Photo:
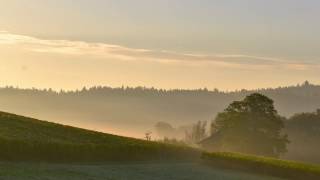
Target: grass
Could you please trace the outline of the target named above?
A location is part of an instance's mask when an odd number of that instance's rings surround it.
[[[224,152],[219,152],[215,153],[202,153],[202,159],[209,164],[215,167],[232,169],[237,170],[245,171],[253,173],[263,174],[292,179],[305,179],[303,180],[312,179],[320,179],[320,166],[296,162],[277,159],[272,158],[260,157],[256,156]]]
[[[49,180],[106,180],[170,180],[198,180],[196,179],[207,180],[219,179],[228,180],[280,180],[279,178],[275,178],[242,172],[218,169],[213,169],[205,165],[198,163],[174,163],[170,162],[162,163],[114,163],[92,164],[63,164],[41,163],[0,163],[0,179],[3,180]]]
[[[48,122],[8,113],[0,112],[0,161],[36,161],[59,162],[71,162],[126,161],[167,160],[186,160],[200,157],[200,152],[194,149],[187,147],[154,142],[131,138],[124,137],[67,126]]]
[[[177,160],[183,162],[194,162],[200,159],[201,151],[189,147],[142,140],[132,138],[124,137],[57,124],[8,113],[0,112],[0,161],[4,162],[11,162],[13,168],[3,173],[0,167],[0,174],[13,173],[18,172],[16,166],[20,166],[18,162],[24,162],[21,168],[27,170],[20,173],[22,178],[29,173],[34,173],[32,169],[28,168],[31,162],[36,163],[45,162],[66,163],[68,166],[63,166],[62,171],[69,166],[74,166],[78,168],[79,162],[86,164],[91,163],[109,163],[113,161],[120,162],[124,165],[130,162],[146,161],[157,162],[166,162],[168,167],[168,162],[177,162]],[[236,172],[234,169],[248,172],[245,174],[255,173],[260,174],[254,177],[262,177],[271,175],[281,177],[293,179],[320,179],[320,167],[313,165],[308,165],[300,163],[260,157],[229,153],[202,153],[202,159],[215,167],[224,168],[223,172],[226,169],[233,169],[228,173]],[[139,171],[144,171],[148,165],[145,164],[141,166]],[[169,175],[174,175],[174,169],[167,169]],[[4,167],[11,167],[9,163]],[[33,166],[39,170],[36,164]],[[218,173],[217,169],[211,169]],[[49,171],[52,166],[48,165]],[[74,173],[80,173],[83,171],[78,171]],[[241,176],[238,173],[235,177]],[[191,177],[192,172],[190,175],[185,177]],[[211,174],[208,178],[215,175]],[[80,169],[85,166],[79,166]]]

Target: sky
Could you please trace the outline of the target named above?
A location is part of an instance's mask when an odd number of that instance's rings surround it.
[[[123,86],[142,86],[172,89],[178,88],[191,89],[206,87],[210,89],[216,88],[224,90],[251,89],[292,85],[308,80],[320,85],[320,21],[320,1],[316,0],[194,0],[71,0],[0,0],[0,86],[12,85],[27,88],[79,89],[85,86],[103,85],[115,87]]]

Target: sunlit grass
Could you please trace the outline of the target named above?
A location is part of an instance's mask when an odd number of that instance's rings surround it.
[[[248,155],[236,153],[224,152],[217,152],[215,153],[203,153],[202,158],[204,160],[210,164],[216,167],[235,169],[244,171],[248,171],[254,173],[264,174],[278,176],[293,179],[320,179],[320,166],[291,161],[289,161],[272,158]]]
[[[179,146],[119,136],[72,127],[38,120],[30,118],[7,113],[0,112],[0,160],[11,161],[38,161],[61,162],[88,162],[92,161],[96,162],[111,161],[130,161],[171,160],[185,160],[195,158],[200,156],[200,151],[184,146]]]

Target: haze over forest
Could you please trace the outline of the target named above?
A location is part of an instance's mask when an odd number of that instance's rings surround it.
[[[106,132],[127,136],[133,136],[139,138],[143,138],[145,132],[152,131],[154,138],[159,138],[155,128],[156,123],[161,122],[165,122],[171,124],[174,128],[181,129],[179,136],[183,136],[186,129],[192,124],[198,121],[206,121],[211,122],[215,117],[217,113],[223,111],[232,101],[243,99],[245,96],[254,92],[258,92],[266,95],[274,100],[276,108],[281,116],[290,117],[297,113],[306,112],[313,112],[320,107],[320,86],[306,82],[302,84],[288,87],[281,87],[273,89],[245,90],[229,92],[223,92],[216,89],[212,91],[207,89],[189,90],[169,90],[139,87],[134,88],[126,87],[116,88],[102,87],[83,88],[82,90],[57,92],[50,89],[43,90],[33,89],[22,89],[10,87],[0,88],[0,95],[1,103],[0,110],[34,117],[55,122]]]

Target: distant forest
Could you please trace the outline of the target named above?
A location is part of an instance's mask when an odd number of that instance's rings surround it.
[[[154,131],[153,127],[158,122],[166,122],[171,124],[176,127],[189,125],[197,121],[208,121],[213,120],[217,113],[222,111],[233,101],[242,99],[247,95],[256,92],[266,95],[274,100],[276,108],[281,115],[288,117],[292,116],[297,113],[306,112],[313,112],[320,107],[320,86],[306,82],[300,85],[272,89],[244,90],[229,92],[225,92],[217,90],[200,89],[194,90],[169,90],[140,87],[133,88],[129,87],[112,88],[99,86],[72,91],[63,91],[57,92],[50,89],[38,90],[40,89],[23,89],[11,87],[0,88],[0,110],[66,124],[102,131],[137,137],[143,137],[146,131]]]

